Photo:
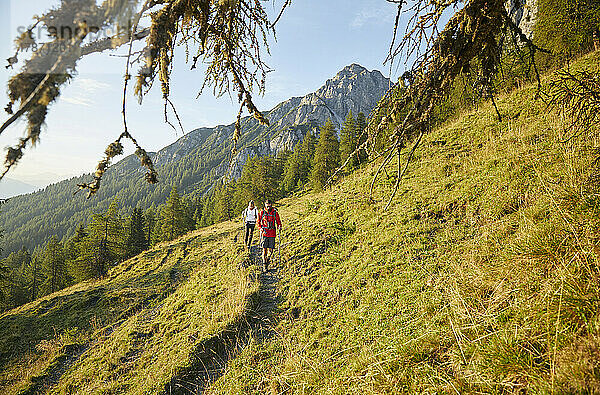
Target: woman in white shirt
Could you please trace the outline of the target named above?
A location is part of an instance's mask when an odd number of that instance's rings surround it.
[[[254,201],[251,200],[247,208],[242,212],[242,216],[245,222],[245,237],[244,242],[248,249],[250,249],[251,244],[253,236],[254,229],[258,218],[258,211],[254,204]]]

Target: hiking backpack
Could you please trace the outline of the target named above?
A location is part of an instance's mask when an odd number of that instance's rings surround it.
[[[269,230],[272,229],[276,229],[276,217],[277,211],[274,207],[271,214],[270,214],[264,209],[262,210],[261,217],[265,222],[265,219],[267,223],[267,227],[265,229]]]

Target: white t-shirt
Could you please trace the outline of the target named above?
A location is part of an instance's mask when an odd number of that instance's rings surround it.
[[[247,223],[256,223],[258,218],[258,211],[256,207],[253,209],[246,208],[243,212],[242,215]]]

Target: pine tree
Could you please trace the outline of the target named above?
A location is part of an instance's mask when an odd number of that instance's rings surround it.
[[[317,143],[317,139],[315,135],[310,131],[308,131],[302,143],[300,151],[300,157],[298,179],[296,186],[299,187],[304,186],[309,180],[310,175],[314,162],[314,158],[315,150]]]
[[[9,278],[10,272],[8,266],[4,262],[4,260],[0,260],[0,305],[1,307],[0,311],[5,309],[8,296]]]
[[[149,245],[154,245],[156,242],[155,230],[157,221],[154,205],[152,207],[146,210],[144,215],[145,221],[145,229],[144,227],[145,236],[148,241]]]
[[[209,226],[215,223],[214,219],[214,215],[215,197],[216,193],[214,192],[206,199],[202,210],[201,223],[201,227]]]
[[[102,277],[106,275],[111,265],[115,263],[125,255],[125,234],[123,225],[117,209],[117,202],[113,201],[106,213],[93,215],[92,220],[87,229],[87,235],[79,245],[80,255],[77,260],[78,265],[79,279],[81,280],[93,277]]]
[[[43,253],[42,269],[44,273],[45,280],[42,286],[44,294],[53,293],[63,288],[68,285],[68,276],[66,263],[62,244],[58,240],[57,236],[52,236],[50,240],[47,244]]]
[[[285,164],[284,171],[283,180],[282,182],[284,193],[287,194],[293,191],[296,187],[299,179],[300,165],[300,156],[301,144],[297,144],[294,151],[289,157]]]
[[[215,219],[218,223],[220,221],[231,220],[235,214],[234,213],[234,209],[233,202],[234,204],[235,182],[233,181],[229,181],[222,185],[217,191],[215,195],[215,204],[214,211]]]
[[[4,260],[0,260],[0,304],[3,304],[6,298],[5,286],[7,281],[8,281],[9,270],[7,266],[5,264]],[[1,228],[0,230],[0,240],[2,240],[3,235],[3,231]],[[2,252],[2,248],[0,245],[0,253]]]
[[[358,164],[358,159],[354,153],[357,147],[358,138],[357,133],[357,125],[351,111],[349,111],[340,131],[340,148],[341,164],[346,163],[345,170],[348,172],[352,171]]]
[[[367,125],[365,114],[361,112],[357,115],[356,122],[355,121],[357,146],[364,144],[367,139],[367,133],[365,132]],[[358,153],[358,165],[368,162],[368,157],[366,149],[361,149]]]
[[[41,271],[42,262],[39,256],[33,255],[31,258],[30,275],[29,280],[29,284],[30,298],[32,301],[37,299],[40,295],[40,286],[43,282],[43,279]]]
[[[325,184],[334,171],[339,166],[340,160],[339,143],[331,120],[328,120],[320,130],[320,134],[318,143],[315,149],[314,165],[310,174],[310,179],[311,187],[316,190],[322,190]]]
[[[172,187],[169,197],[166,203],[162,208],[160,215],[159,226],[160,224],[159,239],[161,241],[167,241],[172,240],[184,234],[186,230],[184,210],[182,206],[180,197],[175,187]]]
[[[196,209],[197,201],[189,197],[184,197],[182,200],[183,211],[184,215],[184,228],[186,233],[195,229],[195,222],[194,217]]]
[[[2,274],[0,274],[0,282],[2,286],[2,294],[0,300],[5,308],[13,308],[28,302],[30,299],[28,283],[28,277],[31,261],[31,256],[25,247],[20,250],[12,253],[0,263]]]
[[[134,208],[128,222],[128,229],[126,243],[126,257],[131,257],[136,255],[149,248],[148,239],[147,241],[145,230],[146,225],[142,209],[140,208]]]
[[[254,173],[252,175],[252,189],[254,192],[253,199],[258,202],[263,202],[267,199],[277,200],[280,196],[281,187],[280,186],[282,170],[273,156],[267,156],[261,158],[257,161]]]
[[[78,269],[78,259],[81,254],[80,248],[82,242],[87,235],[84,224],[82,223],[76,228],[75,235],[65,242],[64,247],[64,255],[67,263],[67,267],[70,275],[78,282],[81,280]]]
[[[244,208],[250,200],[255,199],[259,196],[259,191],[258,186],[254,184],[254,174],[258,165],[259,157],[255,156],[248,158],[242,170],[241,176],[236,183],[235,200],[237,202]]]

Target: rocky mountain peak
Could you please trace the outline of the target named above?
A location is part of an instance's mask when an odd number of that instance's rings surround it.
[[[352,64],[347,66],[337,73],[333,80],[338,80],[346,78],[355,78],[360,75],[366,73],[368,73],[368,70],[362,66],[355,63]]]
[[[283,150],[291,150],[303,137],[307,130],[318,132],[318,127],[331,118],[336,128],[340,128],[347,114],[351,111],[355,117],[361,112],[368,114],[390,87],[390,81],[377,70],[370,71],[358,64],[352,64],[345,67],[316,91],[301,97],[294,97],[280,103],[265,114],[272,124],[268,127],[260,126],[253,118],[247,117],[242,120],[242,137],[238,145],[238,154],[234,161],[234,169],[228,169],[229,161],[224,153],[231,151],[231,147],[225,148],[231,141],[231,136],[234,130],[234,124],[194,130],[171,145],[158,152],[155,157],[155,162],[160,165],[176,161],[189,154],[198,155],[202,157],[212,156],[219,151],[220,164],[213,174],[218,177],[228,173],[234,178],[239,177],[242,168],[248,158],[257,155],[261,156],[275,154]]]

